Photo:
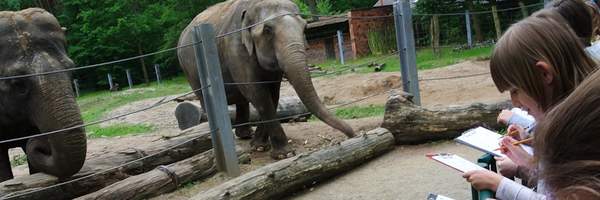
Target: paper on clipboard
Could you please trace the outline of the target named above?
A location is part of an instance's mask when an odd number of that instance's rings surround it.
[[[495,132],[485,128],[481,127],[476,127],[478,128],[471,129],[467,131],[460,136],[454,140],[460,143],[466,145],[492,155],[500,157],[504,157],[506,156],[499,151],[500,146],[499,142],[503,136]]]
[[[482,167],[457,155],[448,153],[440,153],[436,154],[430,154],[426,156],[430,158],[441,163],[457,170],[464,173],[469,171],[476,170],[484,170],[486,169]]]

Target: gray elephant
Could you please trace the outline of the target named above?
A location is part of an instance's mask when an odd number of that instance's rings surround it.
[[[256,24],[249,29],[217,39],[224,82],[234,82],[238,83],[268,81],[280,81],[276,83],[261,84],[226,85],[226,89],[228,104],[236,104],[236,124],[248,122],[249,102],[257,109],[262,120],[276,119],[276,110],[280,92],[280,82],[284,76],[288,79],[305,106],[316,116],[324,122],[342,132],[349,137],[353,137],[355,133],[349,125],[333,116],[320,101],[313,86],[310,75],[307,71],[306,44],[304,32],[306,21],[294,13],[299,13],[298,7],[289,0],[229,0],[213,6],[196,16],[181,34],[178,45],[185,45],[193,43],[192,34],[193,27],[202,23],[209,23],[215,26],[217,34],[223,34]],[[294,156],[294,151],[286,145],[288,140],[279,121],[258,125],[251,143],[255,151],[266,151],[272,146],[271,157],[278,159]],[[190,85],[195,89],[201,88],[197,73],[194,49],[190,47],[178,49],[179,61]],[[241,138],[250,138],[252,130],[250,126],[236,127],[235,134]],[[202,100],[202,93],[197,91],[196,95]]]
[[[0,140],[4,140],[57,130],[82,124],[82,119],[70,85],[70,75],[65,72],[56,74],[5,80],[0,80]],[[54,16],[44,10],[36,8],[31,8],[16,12],[0,11],[0,77],[4,77],[37,73],[64,69],[73,67],[74,63],[67,55],[65,48],[66,42],[63,30]],[[30,173],[42,172],[62,178],[70,176],[78,172],[83,165],[86,155],[86,137],[83,127],[46,136],[0,144],[0,181],[8,180],[13,178],[8,153],[8,148],[21,147],[25,151],[29,165]]]

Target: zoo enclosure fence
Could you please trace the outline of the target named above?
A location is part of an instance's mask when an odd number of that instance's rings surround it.
[[[14,76],[4,77],[0,77],[0,81],[5,80],[31,77],[38,76],[48,76],[53,74],[62,73],[91,68],[102,67],[108,66],[112,64],[123,62],[175,50],[186,47],[194,46],[200,75],[203,77],[202,87],[172,98],[164,98],[158,101],[151,106],[116,116],[83,124],[43,133],[35,134],[29,136],[0,141],[0,144],[10,142],[55,134],[74,129],[98,124],[150,110],[170,102],[178,98],[184,97],[198,91],[202,91],[204,95],[213,96],[221,96],[220,99],[212,99],[212,103],[207,104],[207,111],[209,115],[210,131],[205,132],[213,134],[214,138],[221,138],[221,140],[230,140],[227,142],[213,140],[213,148],[221,148],[222,152],[229,151],[234,150],[232,128],[248,125],[256,125],[280,120],[296,118],[310,113],[305,113],[268,120],[231,125],[229,120],[224,97],[224,85],[257,84],[271,84],[275,82],[271,81],[242,83],[223,83],[221,77],[215,40],[228,36],[253,27],[259,24],[285,15],[280,15],[266,20],[262,22],[227,33],[215,36],[211,26],[205,24],[195,28],[195,40],[193,43],[138,56],[91,65],[61,70]],[[168,148],[154,154],[145,156],[138,159],[126,162],[118,166],[108,168],[99,172],[73,179],[53,185],[36,189],[21,193],[10,197],[21,196],[55,187],[60,187],[101,174],[107,173],[118,169],[122,167],[135,164],[143,160],[179,146],[197,138],[192,139]],[[394,51],[383,57],[375,58],[360,64],[344,66],[335,71],[316,74],[312,77],[327,76],[346,72],[368,67],[371,63],[381,61],[388,58],[398,56],[398,51]],[[237,173],[235,168],[237,165],[237,157],[234,153],[234,161],[230,158],[224,158],[226,153],[222,153],[219,169],[233,176],[239,174],[239,167]],[[383,92],[373,94],[358,98],[346,103],[333,106],[328,109],[332,110],[346,106],[378,96],[393,92],[402,87],[398,86]],[[435,81],[487,75],[489,73],[479,73],[460,76],[448,77],[441,77],[425,79],[415,79],[418,81]],[[389,17],[391,16],[374,16],[368,18],[376,18]],[[287,15],[295,15],[294,13],[284,14]],[[228,159],[231,161],[223,161]],[[214,122],[217,120],[221,122]]]

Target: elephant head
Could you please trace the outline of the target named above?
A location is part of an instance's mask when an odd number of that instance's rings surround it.
[[[8,139],[57,130],[83,124],[79,109],[74,96],[70,82],[70,74],[66,73],[55,74],[5,80],[0,80],[0,138]],[[17,12],[0,12],[0,77],[30,74],[71,68],[74,64],[71,59],[67,56],[65,35],[56,18],[51,14],[41,9],[31,8]],[[86,154],[86,135],[82,127],[46,136],[32,138],[27,141],[25,149],[31,169],[63,178],[73,175],[80,170],[84,162]]]
[[[310,75],[306,68],[307,64],[306,50],[307,46],[304,32],[307,22],[298,15],[299,11],[298,7],[292,2],[288,0],[265,0],[261,1],[256,1],[254,5],[248,7],[242,13],[242,27],[252,27],[241,32],[242,43],[250,57],[255,57],[260,66],[265,70],[272,71],[282,71],[296,91],[302,101],[311,112],[325,123],[341,131],[349,137],[354,137],[354,132],[348,124],[338,119],[331,114],[322,103],[319,98],[312,83]]]

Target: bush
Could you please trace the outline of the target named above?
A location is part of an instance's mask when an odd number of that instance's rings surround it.
[[[388,27],[383,27],[369,30],[367,34],[369,47],[372,54],[376,55],[380,55],[390,53],[396,50],[397,46],[396,45],[396,38],[395,31],[394,27],[386,26]]]

